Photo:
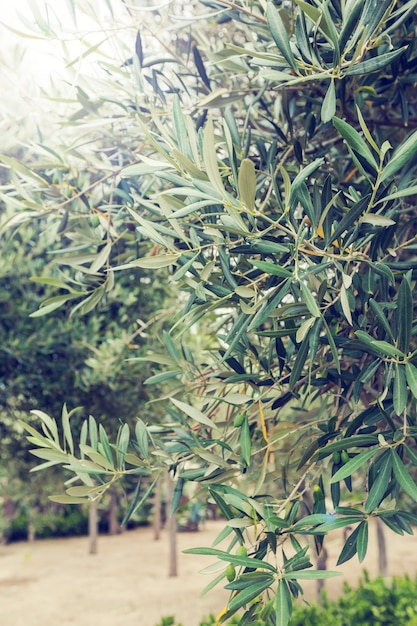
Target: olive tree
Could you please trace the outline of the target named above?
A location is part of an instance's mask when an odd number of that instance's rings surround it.
[[[138,475],[137,489],[126,513],[127,518],[146,497],[139,477],[169,469],[176,481],[174,509],[186,481],[195,481],[219,507],[227,521],[219,539],[231,538],[228,550],[206,547],[192,551],[221,559],[226,568],[207,588],[225,581],[231,600],[217,619],[221,624],[242,608],[242,623],[288,624],[292,599],[302,593],[302,580],[325,578],[335,573],[312,568],[312,551],[321,552],[326,534],[344,527],[353,527],[338,559],[341,564],[356,555],[362,562],[367,552],[369,522],[375,518],[397,533],[411,532],[417,519],[408,502],[417,500],[414,476],[417,463],[416,438],[417,358],[415,314],[417,115],[414,85],[417,74],[415,1],[363,0],[235,2],[212,0],[188,8],[154,44],[152,30],[133,4],[127,9],[132,20],[131,53],[121,65],[105,69],[119,100],[83,93],[85,121],[100,120],[99,107],[111,107],[100,129],[118,128],[118,142],[108,160],[113,182],[107,181],[106,244],[75,268],[82,273],[91,262],[96,274],[87,301],[95,305],[118,272],[167,268],[166,280],[178,286],[180,308],[160,346],[143,357],[156,365],[148,384],[164,385],[161,399],[169,416],[162,426],[138,419],[133,436],[126,425],[113,440],[84,424],[78,452],[68,420],[61,436],[55,419],[41,414],[42,432],[27,426],[35,454],[53,464],[64,464],[82,484],[69,487],[61,502],[98,498],[114,481],[127,474]],[[70,210],[75,242],[81,237],[82,216]],[[112,252],[122,237],[126,244],[122,259]],[[53,203],[44,219],[57,222]],[[78,204],[84,192],[80,183],[76,193]],[[36,191],[43,199],[49,183]],[[90,202],[86,214],[98,212]]]

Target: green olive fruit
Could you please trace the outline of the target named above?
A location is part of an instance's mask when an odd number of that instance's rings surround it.
[[[236,571],[234,565],[230,564],[226,567],[226,569],[225,571],[227,580],[230,582],[234,581],[236,577]]]
[[[247,549],[244,545],[240,545],[237,549],[236,551],[236,555],[239,556],[246,557],[247,555]]]
[[[317,484],[316,483],[313,487],[313,499],[315,503],[316,503],[322,500],[323,498],[323,493],[319,485]]]
[[[339,464],[341,460],[341,456],[339,451],[335,451],[333,454],[333,461],[335,464]]]
[[[90,222],[92,227],[95,228],[98,226],[99,226],[100,222],[99,218],[97,215],[93,215],[91,218]]]
[[[351,459],[345,449],[341,453],[341,460],[344,464],[348,462]]]

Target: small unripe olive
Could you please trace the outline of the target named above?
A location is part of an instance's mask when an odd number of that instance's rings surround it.
[[[226,569],[225,571],[227,580],[230,582],[234,581],[234,580],[236,576],[236,571],[234,565],[230,564],[226,567]]]
[[[98,226],[99,226],[100,222],[99,218],[97,215],[93,215],[91,218],[90,222],[92,227],[95,228]]]
[[[240,545],[237,549],[236,551],[236,555],[239,556],[246,557],[247,555],[247,549],[244,545]]]
[[[335,451],[333,454],[333,461],[335,464],[339,464],[341,460],[341,456],[339,451]]]
[[[316,503],[322,500],[323,498],[323,493],[319,485],[315,484],[313,487],[313,499],[315,503]]]
[[[345,449],[341,453],[341,460],[344,464],[348,462],[351,459]]]

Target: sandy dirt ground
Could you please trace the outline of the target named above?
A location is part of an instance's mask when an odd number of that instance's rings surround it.
[[[219,587],[200,598],[200,593],[212,577],[200,574],[201,570],[216,561],[210,557],[181,554],[187,547],[211,545],[223,526],[223,522],[209,522],[199,533],[182,533],[178,534],[179,562],[179,577],[168,578],[168,551],[167,536],[163,533],[159,542],[153,540],[152,530],[147,528],[126,532],[119,536],[100,536],[98,554],[89,556],[87,538],[78,538],[14,544],[0,547],[0,626],[156,626],[163,616],[175,615],[183,626],[197,626],[201,617],[212,613],[217,614],[227,602],[228,594]],[[409,536],[400,537],[387,530],[386,535],[388,547],[388,572],[391,576],[407,573],[413,576],[417,573],[417,537]],[[354,584],[364,568],[373,576],[377,574],[376,537],[375,529],[371,529],[369,554],[361,566],[355,558],[339,568],[345,576],[327,581],[326,586],[330,597],[340,593],[344,580]],[[329,553],[329,569],[333,569],[340,549],[341,537],[335,537],[326,542]],[[306,599],[314,599],[316,590],[314,583],[304,585]]]

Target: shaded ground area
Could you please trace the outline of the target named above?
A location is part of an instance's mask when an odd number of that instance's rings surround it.
[[[200,599],[199,594],[212,577],[197,573],[215,560],[209,557],[179,554],[179,578],[168,578],[168,548],[166,534],[157,542],[153,541],[152,529],[145,528],[127,532],[118,536],[100,538],[98,555],[87,555],[87,538],[39,541],[31,544],[20,543],[0,547],[0,626],[155,626],[162,616],[175,615],[183,626],[197,626],[201,617],[221,610],[228,598],[227,593],[219,587]],[[391,576],[408,573],[413,577],[417,572],[417,538],[413,536],[402,537],[387,531],[388,559],[388,571]],[[359,565],[357,559],[353,559],[340,568],[346,576],[326,582],[326,587],[331,596],[340,593],[344,579],[354,584],[364,567],[373,576],[377,574],[376,529],[371,529],[369,554],[364,564]],[[179,550],[194,546],[209,546],[223,527],[223,522],[209,522],[199,533],[182,533],[178,535]],[[341,537],[328,540],[327,546],[330,556],[329,568],[333,569],[341,546]],[[305,585],[307,599],[315,597],[315,583]]]

